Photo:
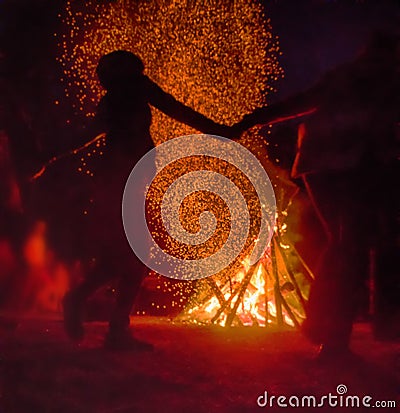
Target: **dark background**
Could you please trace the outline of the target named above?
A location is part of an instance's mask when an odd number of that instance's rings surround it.
[[[266,15],[270,17],[274,32],[280,37],[281,49],[283,53],[280,60],[285,72],[285,79],[279,83],[277,98],[310,86],[320,75],[339,64],[349,60],[360,50],[371,32],[377,29],[397,30],[400,22],[400,4],[398,0],[305,0],[301,1],[291,0],[264,0]],[[40,63],[47,74],[53,73],[53,79],[58,74],[54,57],[56,46],[53,34],[58,28],[57,14],[62,8],[65,2],[61,0],[2,0],[0,4],[0,25],[1,51],[7,55],[8,74],[14,78],[18,76],[25,77]],[[57,88],[56,81],[51,87]]]
[[[272,27],[274,31],[280,38],[281,49],[283,52],[280,61],[285,71],[285,77],[278,86],[277,98],[302,90],[312,85],[322,74],[340,64],[352,59],[362,49],[370,34],[377,30],[398,30],[400,23],[400,2],[393,0],[366,0],[362,1],[350,0],[337,1],[333,0],[280,0],[270,1],[264,1],[267,15],[271,18]]]

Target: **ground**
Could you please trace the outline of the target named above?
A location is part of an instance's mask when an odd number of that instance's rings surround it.
[[[347,395],[370,395],[374,401],[396,400],[398,411],[400,404],[400,343],[382,343],[373,341],[368,324],[356,324],[352,345],[354,350],[362,358],[351,361],[329,364],[318,364],[313,358],[316,348],[307,342],[298,331],[279,331],[262,328],[237,328],[225,329],[220,327],[184,325],[160,318],[135,317],[132,322],[138,338],[151,342],[155,347],[154,352],[136,352],[114,353],[102,349],[102,339],[107,327],[105,323],[90,323],[86,325],[87,334],[85,340],[79,347],[68,341],[64,335],[61,319],[23,318],[15,329],[10,326],[3,326],[0,346],[2,383],[1,383],[0,413],[68,413],[101,413],[160,412],[206,413],[223,412],[242,413],[262,411],[350,411],[350,408],[303,408],[258,407],[257,398],[263,394],[292,396],[335,394],[338,384],[347,385]],[[357,408],[358,412],[370,409]]]

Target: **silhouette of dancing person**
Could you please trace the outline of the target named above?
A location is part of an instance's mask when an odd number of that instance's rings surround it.
[[[111,349],[149,348],[148,344],[134,339],[129,328],[129,316],[145,273],[145,268],[132,251],[125,236],[121,216],[121,205],[123,192],[126,181],[133,167],[139,159],[154,146],[150,135],[151,115],[150,104],[171,117],[205,133],[226,136],[230,134],[230,128],[216,123],[179,102],[143,74],[144,66],[139,57],[127,51],[119,50],[103,56],[97,65],[97,74],[102,86],[108,91],[99,103],[93,127],[97,132],[106,132],[107,140],[106,148],[93,176],[93,205],[85,217],[86,223],[81,233],[85,240],[86,254],[91,257],[92,269],[84,281],[66,294],[64,301],[64,316],[66,332],[72,339],[79,340],[83,338],[83,310],[87,298],[101,286],[118,277],[119,282],[116,295],[116,304],[111,316],[105,346]]]
[[[313,342],[320,345],[320,358],[329,358],[349,354],[349,345],[353,322],[356,316],[360,290],[367,277],[367,253],[369,245],[376,243],[385,235],[376,223],[384,216],[394,224],[396,199],[393,183],[394,172],[399,170],[395,160],[399,153],[395,133],[396,124],[399,120],[400,95],[399,38],[393,34],[376,33],[360,56],[353,61],[331,71],[310,90],[291,97],[282,102],[256,110],[233,127],[240,129],[246,129],[257,124],[273,123],[298,116],[308,114],[299,128],[297,153],[292,170],[292,177],[301,177],[326,237],[327,245],[322,257],[310,295],[307,310],[307,317],[302,327],[305,334]],[[392,272],[378,270],[377,282],[384,280],[383,284],[395,286],[400,277]],[[390,241],[395,245],[393,234]]]

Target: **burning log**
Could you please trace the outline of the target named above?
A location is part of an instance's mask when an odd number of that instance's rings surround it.
[[[236,314],[240,301],[244,294],[253,276],[254,272],[258,265],[258,263],[256,263],[251,266],[246,275],[239,289],[237,299],[228,315],[225,325],[226,326],[231,326],[233,320]]]
[[[279,326],[299,327],[305,316],[306,292],[298,281],[292,264],[285,249],[281,246],[282,240],[281,235],[277,232],[272,240],[271,245],[262,261],[252,265],[243,264],[241,271],[236,269],[231,271],[228,275],[224,274],[203,281],[204,288],[200,287],[201,292],[193,297],[179,319],[194,322],[217,324],[226,326],[241,325],[260,325],[267,326],[275,322]],[[308,283],[311,276],[304,271],[299,273],[304,283]],[[302,267],[304,267],[298,258],[297,251],[291,248],[291,252]],[[251,302],[254,301],[253,308],[244,306],[246,302]],[[211,295],[202,293],[206,287]],[[246,317],[250,317],[251,323],[247,322]]]

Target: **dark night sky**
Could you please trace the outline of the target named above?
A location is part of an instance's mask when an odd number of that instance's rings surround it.
[[[353,58],[360,50],[371,32],[378,29],[400,30],[400,0],[341,0],[264,0],[267,15],[271,18],[273,30],[279,35],[283,54],[281,62],[285,70],[285,78],[279,85],[279,90],[276,97],[281,97],[306,88],[314,83],[326,71]]]
[[[400,25],[400,0],[264,0],[267,17],[271,18],[273,29],[280,37],[283,54],[281,62],[285,70],[286,77],[279,85],[278,98],[308,87],[329,69],[352,58],[360,49],[372,30],[378,28],[398,29]],[[46,31],[52,33],[58,24],[55,17],[59,8],[63,6],[63,0],[37,0],[33,1],[19,0],[0,0],[1,15],[0,19],[3,45],[6,50],[12,50],[15,42],[22,54],[19,59],[30,64],[37,59],[46,58],[51,52]]]

